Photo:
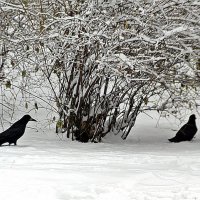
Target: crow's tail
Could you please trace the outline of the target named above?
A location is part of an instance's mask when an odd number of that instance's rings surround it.
[[[167,140],[171,141],[169,142],[174,142],[174,138],[172,138]]]
[[[180,142],[182,140],[178,139],[180,138],[174,137],[170,139],[167,139],[171,142]]]
[[[3,139],[0,139],[0,147],[3,143],[7,142]]]

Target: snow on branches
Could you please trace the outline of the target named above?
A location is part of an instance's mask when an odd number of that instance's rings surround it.
[[[199,5],[197,1],[183,0],[175,0],[171,1],[163,0],[130,0],[126,1],[110,0],[56,1],[52,0],[34,1],[1,1],[1,12],[4,18],[0,25],[4,28],[1,35],[2,40],[9,50],[10,62],[13,62],[15,67],[32,72],[36,70],[41,73],[52,92],[59,116],[57,124],[57,131],[66,131],[68,137],[82,141],[100,141],[103,136],[112,131],[116,134],[120,134],[125,140],[134,124],[138,113],[145,109],[168,110],[168,102],[175,107],[182,104],[189,104],[197,98],[196,92],[199,88],[199,72],[198,63],[200,55],[199,47],[200,43]],[[162,100],[149,103],[154,96]],[[185,103],[180,99],[182,95]],[[188,91],[192,93],[188,96]]]

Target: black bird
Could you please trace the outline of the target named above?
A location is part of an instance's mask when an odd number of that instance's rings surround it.
[[[16,144],[17,146],[17,140],[21,137],[22,137],[25,131],[26,126],[29,121],[37,121],[34,119],[30,117],[32,116],[28,115],[24,115],[21,119],[16,122],[8,129],[1,133],[0,134],[0,147],[3,143],[7,143],[8,142],[10,146],[13,142],[15,146]]]
[[[176,136],[170,139],[167,139],[171,142],[176,142],[187,141],[191,141],[196,133],[197,131],[196,121],[195,123],[196,116],[193,113],[189,118],[188,122],[180,128],[181,129],[177,132]]]

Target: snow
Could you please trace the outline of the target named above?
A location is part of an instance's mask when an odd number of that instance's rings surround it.
[[[18,146],[4,146],[0,147],[0,163],[1,185],[0,189],[1,199],[6,199],[6,198],[18,200],[32,199],[42,200],[46,199],[51,200],[108,200],[112,199],[119,200],[152,200],[162,199],[167,200],[171,199],[175,200],[182,199],[200,199],[200,173],[199,175],[200,161],[199,139],[198,135],[192,142],[185,142],[177,144],[170,143],[166,140],[175,134],[174,129],[178,129],[180,124],[172,118],[167,119],[159,118],[158,114],[153,113],[153,119],[143,113],[138,118],[130,136],[126,141],[122,141],[117,137],[106,137],[102,143],[95,144],[89,143],[88,144],[59,139],[54,132],[54,130],[48,130],[36,132],[33,128],[36,124],[30,121],[25,134],[18,142]],[[42,125],[39,121],[37,127]]]

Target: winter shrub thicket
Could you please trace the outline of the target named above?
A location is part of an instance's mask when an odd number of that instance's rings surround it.
[[[41,84],[49,90],[47,98],[57,105],[54,110],[58,115],[56,122],[56,132],[66,132],[67,137],[84,142],[98,142],[108,133],[120,134],[122,138],[126,139],[139,113],[145,110],[153,109],[170,112],[176,114],[179,107],[193,108],[197,106],[199,74],[200,40],[200,25],[199,21],[200,7],[198,1],[180,0],[169,1],[165,0],[157,1],[149,0],[139,1],[135,0],[123,1],[112,0],[108,1],[100,0],[90,0],[58,1],[52,0],[26,1],[9,0],[0,2],[1,16],[1,36],[2,44],[8,49],[6,67],[9,72],[14,69],[34,87],[40,88]],[[19,87],[25,87],[24,91],[29,90],[29,97],[33,88],[23,84]],[[15,84],[11,74],[11,84]]]

